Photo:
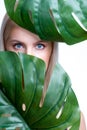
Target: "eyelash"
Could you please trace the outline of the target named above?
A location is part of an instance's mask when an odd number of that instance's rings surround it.
[[[17,45],[22,46],[23,46],[22,43],[16,43],[12,46],[16,49],[19,49],[15,46],[19,46]]]
[[[35,43],[35,48],[39,50],[43,50],[44,49],[46,45],[43,43]],[[16,49],[23,49],[24,47],[23,43],[17,42],[19,43],[14,43],[13,47]],[[18,46],[19,46],[19,47],[18,48]]]
[[[45,45],[42,43],[37,43],[36,46],[37,49],[44,49]],[[39,45],[40,48],[38,48]]]

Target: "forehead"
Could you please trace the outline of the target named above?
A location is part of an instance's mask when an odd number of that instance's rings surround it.
[[[9,19],[6,24],[5,29],[6,32],[8,32],[15,27],[17,26],[19,25],[17,25],[12,21]]]
[[[40,40],[39,36],[27,30],[22,28],[12,21],[10,20],[8,20],[4,31],[5,36],[4,34],[6,40],[8,37],[11,37],[11,35],[15,35],[17,37],[22,35],[23,36],[30,36],[34,37],[39,40]]]
[[[14,22],[9,19],[7,22],[4,30],[4,34],[3,35],[5,40],[9,37],[10,33],[11,32],[13,28],[17,26]]]
[[[8,20],[5,28],[5,35],[4,36],[5,42],[12,37],[16,36],[14,37],[20,39],[21,35],[24,39],[26,36],[28,40],[29,36],[31,38],[33,38],[38,41],[40,40],[48,43],[53,43],[51,41],[47,41],[41,40],[39,36],[23,28],[19,26],[11,20]]]

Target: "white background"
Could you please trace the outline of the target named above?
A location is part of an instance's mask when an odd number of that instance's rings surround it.
[[[70,46],[64,43],[59,43],[59,61],[60,63],[69,75],[71,79],[72,83],[72,87],[77,97],[79,102],[80,108],[84,115],[86,120],[86,125],[87,123],[87,41],[86,41],[79,43],[75,45]]]
[[[87,41],[71,46],[69,46],[64,43],[60,43],[59,46],[59,61],[60,63],[69,75],[71,79],[72,83],[72,87],[74,90],[77,96],[81,110],[82,111],[84,115],[86,120],[86,125],[87,123],[87,100],[86,102],[87,98],[87,88],[86,90],[87,86]],[[0,0],[0,24],[1,26],[2,19],[5,13],[4,0]]]

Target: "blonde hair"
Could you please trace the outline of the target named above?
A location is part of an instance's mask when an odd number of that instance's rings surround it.
[[[58,61],[58,43],[54,42],[53,45],[53,49],[49,63],[46,74],[45,79],[43,91],[42,96],[40,103],[40,107],[44,106],[43,105],[46,94],[48,86],[49,86],[49,84],[52,72],[55,66]]]
[[[4,50],[5,48],[5,42],[6,44],[8,37],[9,39],[9,31],[15,26],[13,21],[12,21],[9,19],[6,24],[4,31],[3,35],[4,33],[3,37],[4,45]]]
[[[46,75],[44,85],[42,97],[40,103],[40,108],[43,104],[46,93],[49,83],[51,75],[52,72],[55,65],[58,60],[58,43],[54,42],[53,44],[53,48],[49,63],[46,73]],[[7,38],[6,34],[7,35],[7,33],[6,33],[8,29],[12,27],[14,23],[8,16],[9,15],[5,15],[5,17],[2,24],[1,28],[0,41],[0,51],[5,51],[4,43],[5,39],[6,36]],[[12,24],[10,27],[9,24],[12,23]],[[9,35],[9,32],[8,34]]]
[[[7,22],[9,18],[8,15],[5,15],[4,19],[3,19],[0,31],[0,51],[4,51],[5,50],[4,45],[4,39],[3,35],[4,37],[4,32]]]

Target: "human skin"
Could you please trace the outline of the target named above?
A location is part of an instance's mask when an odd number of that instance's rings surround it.
[[[20,52],[35,56],[43,60],[46,64],[46,69],[48,66],[51,55],[53,46],[52,48],[52,42],[47,42],[40,39],[38,35],[35,34],[20,27],[14,23],[15,24],[11,23],[13,24],[11,28],[8,29],[6,33],[7,33],[7,37],[5,38],[5,42],[4,44],[5,50],[12,51],[18,53],[16,52]]]

